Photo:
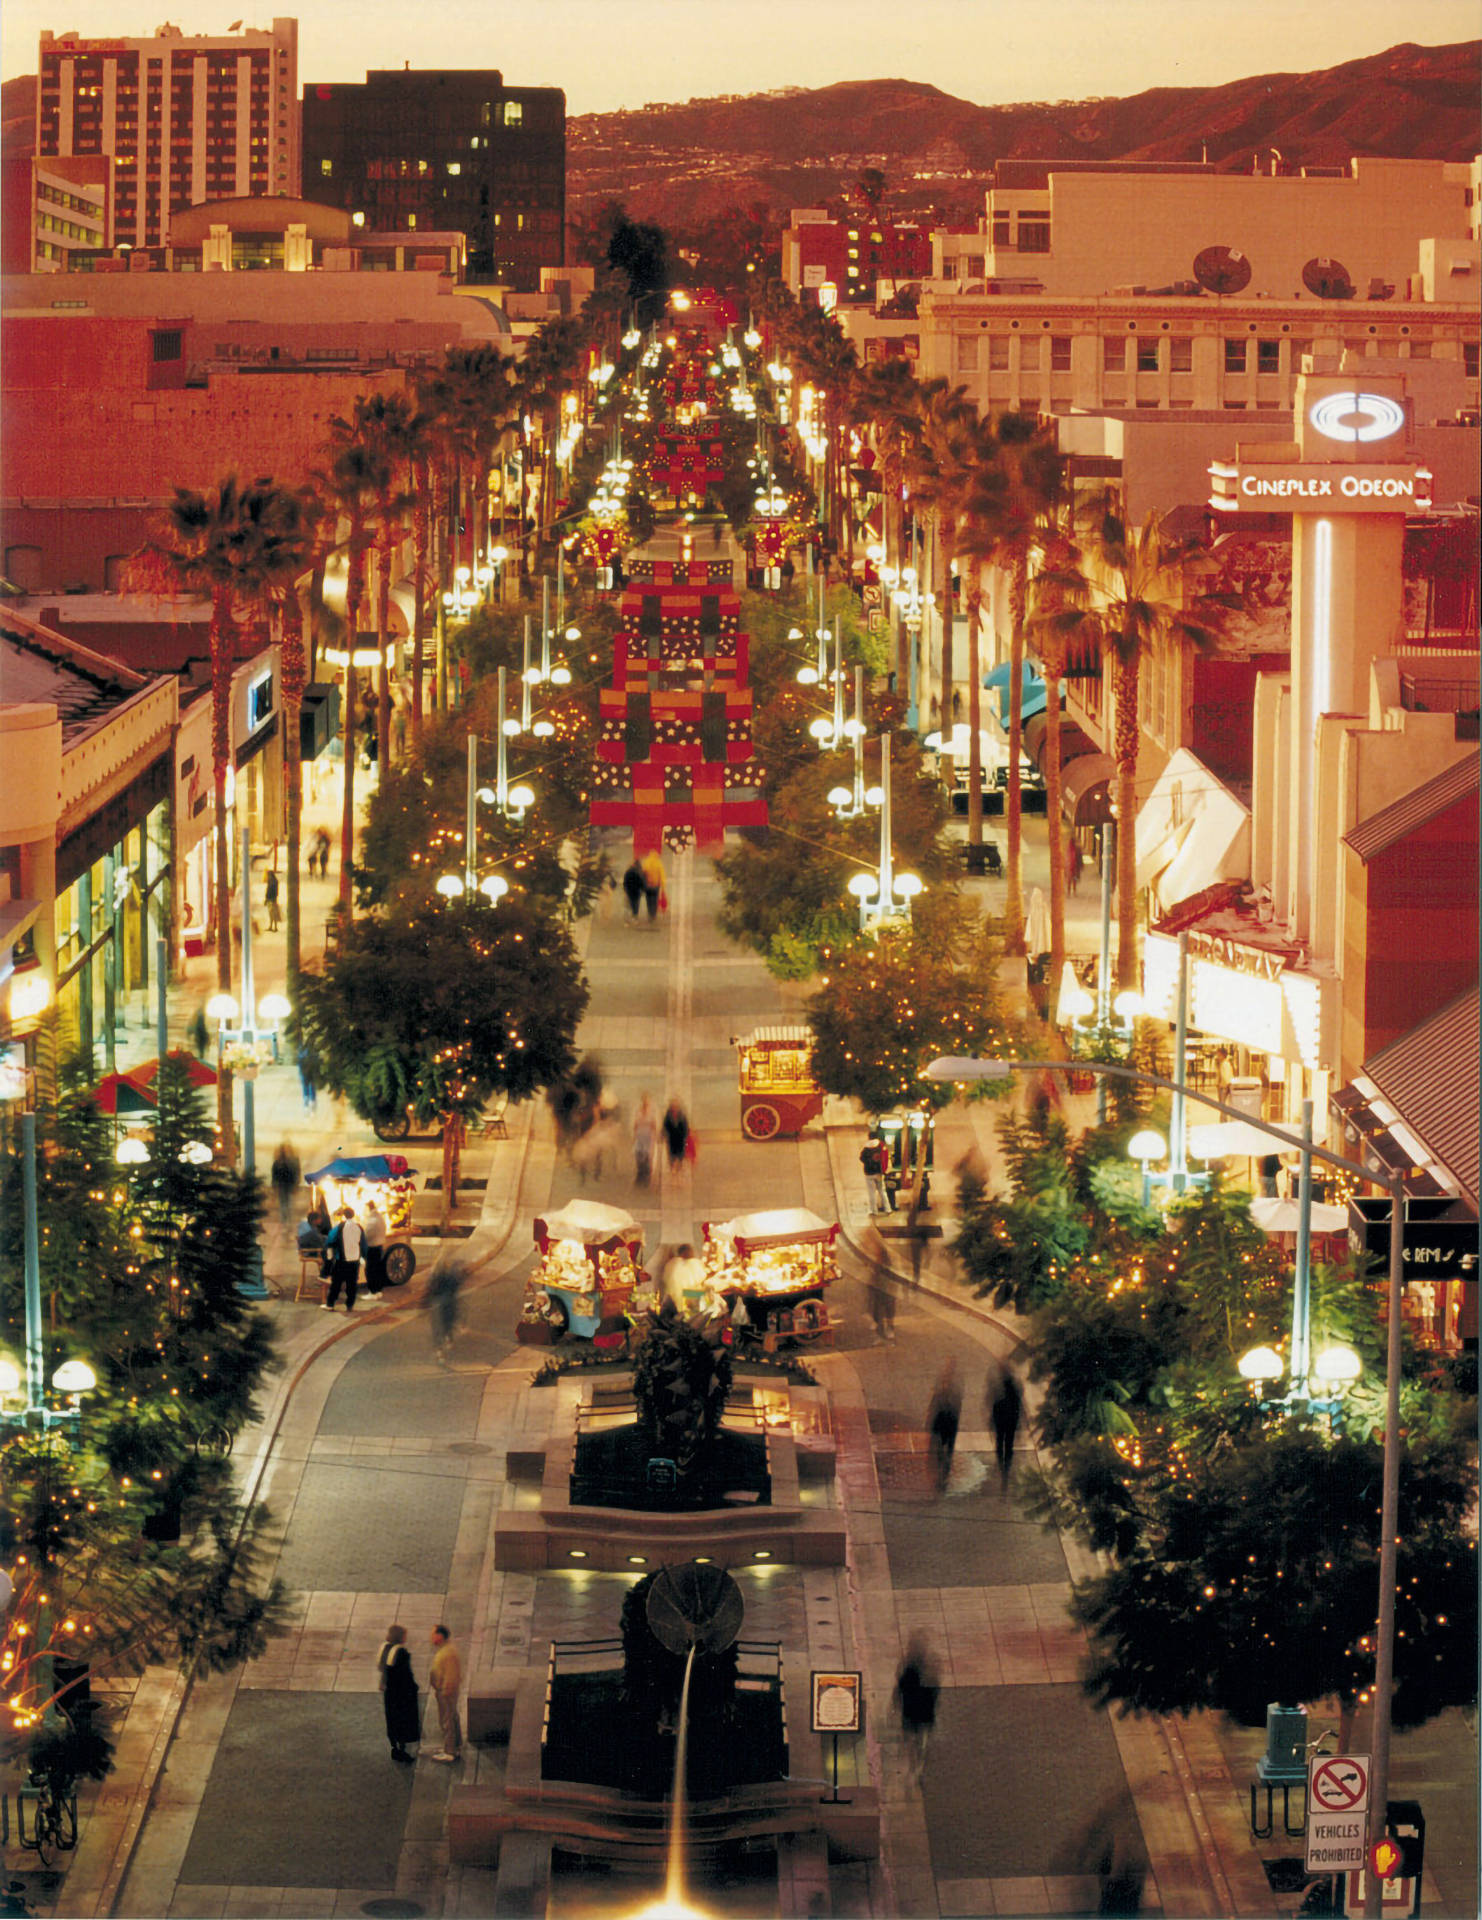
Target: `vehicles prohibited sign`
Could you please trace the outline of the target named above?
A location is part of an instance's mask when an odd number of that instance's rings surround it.
[[[1305,1864],[1308,1871],[1334,1871],[1364,1866],[1366,1855],[1365,1843],[1370,1782],[1369,1756],[1365,1755],[1342,1755],[1314,1758],[1309,1764],[1308,1811]]]

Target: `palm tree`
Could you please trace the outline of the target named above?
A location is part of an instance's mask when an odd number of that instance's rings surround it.
[[[1060,703],[1068,643],[1081,615],[1067,606],[1067,597],[1080,577],[1076,570],[1078,556],[1072,542],[1056,527],[1046,532],[1040,566],[1031,585],[1031,606],[1025,621],[1026,635],[1033,638],[1046,695],[1045,779],[1049,859],[1049,903],[1051,934],[1048,976],[1051,996],[1057,993],[1065,958],[1065,875]]]
[[[149,542],[141,558],[141,573],[176,589],[207,596],[211,600],[210,646],[215,840],[214,918],[219,991],[230,994],[232,980],[230,852],[226,800],[227,773],[232,764],[231,695],[241,631],[255,631],[270,601],[290,585],[309,563],[311,540],[300,497],[265,477],[244,487],[229,474],[209,493],[176,487],[161,537]],[[224,1143],[231,1140],[231,1076],[223,1071],[218,1086],[219,1125]]]
[[[302,798],[301,717],[303,693],[311,674],[304,643],[304,604],[298,580],[281,586],[278,595],[278,622],[280,638],[280,698],[283,716],[284,772],[287,807],[286,833],[287,851],[285,925],[287,978],[290,997],[295,1005],[301,953],[301,912],[300,867],[302,832]],[[306,536],[306,562],[311,569],[309,593],[311,620],[316,590],[322,586],[323,505],[315,491],[305,487],[298,495]]]
[[[379,505],[391,485],[384,452],[370,441],[357,437],[355,428],[341,419],[331,422],[332,459],[327,469],[317,477],[322,495],[346,530],[343,540],[346,556],[345,623],[344,644],[346,656],[343,725],[343,790],[338,905],[345,917],[351,912],[355,835],[355,805],[354,794],[356,697],[355,656],[361,605],[364,596],[366,555],[373,543]]]
[[[1043,426],[1034,415],[1006,412],[997,416],[992,427],[992,479],[983,496],[983,508],[992,537],[994,562],[1008,575],[1010,630],[1008,755],[1005,815],[1006,863],[1005,941],[1010,952],[1023,951],[1022,824],[1021,754],[1025,615],[1031,569],[1061,498],[1064,462],[1056,446],[1054,428]]]
[[[855,422],[872,427],[881,456],[882,534],[887,564],[899,566],[904,560],[904,492],[907,444],[919,429],[921,414],[921,391],[908,361],[896,356],[867,364],[854,386]],[[906,691],[910,685],[909,633],[903,626],[896,665],[898,687]]]
[[[903,446],[903,481],[910,486],[914,507],[926,513],[931,531],[929,581],[942,624],[939,711],[940,727],[949,739],[953,723],[952,702],[955,675],[954,642],[955,620],[952,589],[950,515],[944,508],[955,463],[951,450],[963,420],[976,417],[964,387],[949,389],[946,379],[939,376],[917,387],[917,418]]]
[[[367,448],[381,484],[375,507],[378,659],[377,680],[377,748],[379,764],[383,771],[390,765],[390,689],[388,655],[390,648],[390,598],[398,552],[405,536],[407,517],[414,503],[410,485],[416,438],[420,437],[412,401],[403,390],[357,396],[349,432]]]
[[[1164,518],[1151,513],[1140,527],[1130,527],[1113,495],[1090,504],[1083,517],[1084,568],[1054,574],[1050,588],[1065,601],[1049,622],[1065,640],[1081,635],[1099,644],[1105,663],[1114,670],[1114,727],[1112,752],[1116,765],[1118,940],[1118,990],[1135,991],[1139,982],[1136,940],[1136,834],[1140,672],[1144,653],[1158,641],[1208,651],[1217,641],[1224,612],[1240,603],[1235,595],[1199,592],[1187,600],[1185,565],[1196,544],[1169,534]]]

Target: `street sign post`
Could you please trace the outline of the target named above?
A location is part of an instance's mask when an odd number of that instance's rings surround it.
[[[1316,1757],[1309,1764],[1305,1869],[1310,1873],[1360,1869],[1365,1866],[1367,1814],[1370,1786],[1369,1756],[1346,1754]]]

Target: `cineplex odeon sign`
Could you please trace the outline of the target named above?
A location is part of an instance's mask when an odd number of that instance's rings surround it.
[[[1224,511],[1257,510],[1269,506],[1301,510],[1310,506],[1321,512],[1422,511],[1431,508],[1431,470],[1406,461],[1375,464],[1238,459],[1234,462],[1216,462],[1211,464],[1211,506]],[[1344,448],[1365,447],[1400,434],[1407,419],[1402,405],[1391,396],[1354,390],[1322,392],[1307,409],[1307,424],[1318,434]]]

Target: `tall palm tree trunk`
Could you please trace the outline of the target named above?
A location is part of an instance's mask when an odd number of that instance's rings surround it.
[[[411,692],[412,700],[411,723],[414,748],[420,748],[423,721],[424,669],[423,653],[431,528],[430,465],[424,460],[419,462],[415,480],[416,500],[413,527],[414,560],[413,573],[413,615]]]
[[[378,653],[377,678],[377,754],[380,777],[384,779],[390,764],[390,726],[391,704],[389,667],[391,575],[393,545],[392,536],[388,533],[380,542],[377,553],[378,618],[377,623]]]
[[[1118,922],[1118,991],[1136,991],[1138,967],[1136,939],[1136,781],[1139,745],[1138,705],[1141,649],[1134,637],[1129,645],[1125,636],[1117,654],[1115,744],[1117,769],[1118,825],[1116,842]]]
[[[301,952],[301,913],[300,868],[303,788],[300,719],[306,678],[301,606],[296,585],[290,585],[284,596],[281,613],[280,685],[283,719],[283,764],[286,793],[287,863],[286,880],[286,971],[289,997],[296,1004]]]
[[[354,662],[360,604],[363,592],[364,558],[357,531],[352,529],[348,559],[346,597],[346,657],[343,726],[343,765],[340,868],[338,890],[338,906],[343,917],[348,921],[352,906],[352,877],[355,837],[355,773],[356,671]]]
[[[970,848],[982,849],[983,837],[981,732],[981,679],[980,650],[981,564],[975,559],[970,562],[965,598],[968,624],[967,647],[969,694],[968,844]]]
[[[232,646],[231,594],[226,587],[213,589],[210,646],[212,697],[212,752],[214,803],[214,913],[218,993],[230,994],[233,979],[230,873],[230,840],[227,817],[227,774],[231,761],[231,698],[234,657]],[[221,1066],[217,1080],[218,1128],[222,1151],[229,1160],[234,1158],[232,1080],[229,1070]]]
[[[1020,763],[1023,722],[1024,619],[1027,588],[1026,567],[1021,560],[1012,569],[1009,596],[1010,634],[1008,758],[1005,806],[1006,868],[1005,935],[1008,953],[1024,952],[1024,910],[1022,872],[1022,787]]]
[[[950,549],[938,516],[934,518],[933,546],[937,557],[938,575],[936,589],[941,631],[940,689],[939,700],[941,729],[950,740],[954,719],[952,705],[955,671],[955,609],[953,593]]]
[[[1051,1016],[1065,957],[1065,867],[1062,804],[1063,787],[1060,754],[1060,686],[1063,669],[1062,651],[1051,641],[1042,650],[1042,669],[1046,693],[1046,803],[1049,857],[1049,898],[1050,920],[1049,987]]]

